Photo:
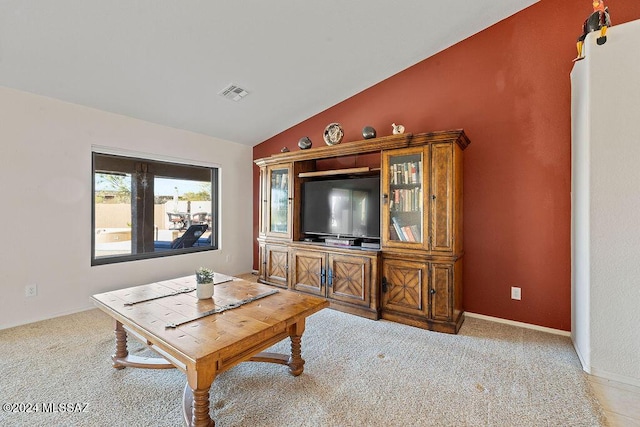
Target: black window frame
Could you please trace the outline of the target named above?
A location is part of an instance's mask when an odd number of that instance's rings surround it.
[[[91,162],[92,166],[91,229],[91,265],[94,266],[188,254],[214,250],[219,249],[219,167],[199,165],[147,158],[130,156],[93,150]],[[154,205],[154,179],[156,177],[207,181],[211,181],[211,245],[158,251],[147,251],[153,247],[154,219],[154,209],[144,209],[145,203]],[[96,187],[96,173],[114,173],[131,174],[131,198],[132,220],[131,226],[132,244],[132,253],[96,257]]]

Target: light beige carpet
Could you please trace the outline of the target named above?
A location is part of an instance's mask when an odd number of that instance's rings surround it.
[[[236,426],[603,426],[600,410],[568,338],[472,318],[467,319],[458,335],[441,334],[385,321],[373,321],[326,309],[309,318],[303,340],[304,373],[298,377],[289,376],[286,367],[272,364],[244,363],[219,376],[211,388],[211,413],[218,427]],[[178,370],[112,369],[110,359],[114,346],[112,319],[96,309],[51,320],[0,331],[0,403],[49,404],[87,404],[83,412],[31,413],[0,412],[0,426],[181,426],[181,400],[186,377]],[[149,352],[131,338],[130,352],[135,353]],[[287,340],[275,346],[276,351],[288,352],[290,344]]]

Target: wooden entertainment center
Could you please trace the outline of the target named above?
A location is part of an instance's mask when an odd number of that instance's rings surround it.
[[[373,319],[381,318],[435,331],[457,333],[463,321],[462,289],[463,232],[462,228],[463,150],[471,143],[462,130],[395,135],[277,154],[254,161],[260,168],[259,260],[259,282],[327,298],[332,308]],[[363,175],[380,176],[380,236],[378,249],[375,240],[366,239],[363,245],[342,246],[338,238],[331,244],[311,238],[302,231],[302,189],[305,182],[330,177],[354,177]],[[371,155],[376,166],[325,169],[319,161],[329,159],[339,160],[358,155]]]

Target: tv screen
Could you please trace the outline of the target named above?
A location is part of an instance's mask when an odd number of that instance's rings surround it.
[[[380,177],[361,177],[356,178],[310,181],[303,183],[303,209],[302,228],[303,232],[308,234],[353,237],[380,238]]]

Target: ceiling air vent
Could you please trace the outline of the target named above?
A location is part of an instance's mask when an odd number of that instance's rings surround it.
[[[240,100],[250,93],[246,90],[234,84],[230,84],[217,94],[221,96],[230,100],[236,101]]]

